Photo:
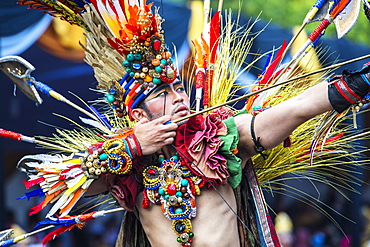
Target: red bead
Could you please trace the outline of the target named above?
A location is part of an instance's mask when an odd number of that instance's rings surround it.
[[[152,169],[150,169],[149,168],[148,173],[154,175],[156,174],[156,171]]]
[[[176,193],[176,185],[171,183],[171,184],[168,185],[167,190],[168,194],[171,196],[175,195]]]
[[[155,40],[153,43],[153,48],[155,51],[159,51],[161,46],[161,42],[159,40]]]

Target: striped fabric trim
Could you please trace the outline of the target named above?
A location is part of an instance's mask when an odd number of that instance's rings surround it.
[[[253,166],[249,165],[247,167],[248,183],[249,183],[252,195],[256,210],[256,217],[258,229],[260,237],[260,245],[264,247],[277,247],[281,246],[278,237],[271,219],[265,205],[266,205],[263,195],[254,170],[253,171]]]
[[[337,90],[346,100],[352,104],[356,103],[361,98],[350,89],[347,84],[343,79],[344,78],[341,78],[333,82]]]

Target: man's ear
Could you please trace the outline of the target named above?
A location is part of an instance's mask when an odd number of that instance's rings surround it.
[[[147,114],[146,113],[143,109],[140,108],[136,108],[131,110],[131,116],[134,120],[139,121],[143,118],[148,118]]]

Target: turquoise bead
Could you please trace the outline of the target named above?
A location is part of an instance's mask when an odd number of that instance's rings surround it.
[[[136,53],[134,56],[135,60],[141,60],[142,59],[142,55],[140,53]]]
[[[189,183],[187,179],[182,179],[181,184],[182,186],[186,187],[188,184]]]
[[[108,103],[113,103],[115,100],[114,96],[111,94],[106,94],[106,99]]]
[[[178,191],[176,193],[177,198],[178,197],[182,197],[182,192]]]
[[[156,84],[160,84],[161,83],[161,79],[157,78],[153,78],[153,83]]]
[[[108,159],[108,155],[105,153],[103,153],[99,155],[99,159],[102,160],[107,160]]]
[[[175,161],[177,162],[179,159],[180,158],[176,155],[175,155],[173,156],[172,156]]]
[[[129,54],[125,57],[128,59],[126,60],[133,61],[135,57],[134,56],[133,54]]]
[[[159,188],[158,191],[158,192],[160,195],[164,195],[165,193],[164,189],[163,188]]]
[[[184,211],[180,208],[176,208],[175,212],[176,214],[180,214]]]
[[[126,71],[128,73],[132,72],[133,71],[129,68],[127,68]]]
[[[155,69],[155,70],[157,73],[161,73],[163,71],[161,67],[160,66],[156,66]]]
[[[168,201],[170,196],[168,194],[164,196],[164,198],[167,202]]]
[[[159,157],[158,160],[158,161],[160,164],[166,159],[163,157]]]
[[[255,105],[255,107],[254,105],[252,109],[255,111],[263,109],[260,107],[262,106],[256,105]]]
[[[135,75],[135,73],[134,72],[130,72],[129,76],[132,77],[136,76]]]
[[[167,60],[165,59],[161,59],[160,63],[166,65],[167,65]]]
[[[128,67],[131,65],[130,61],[126,60],[123,62],[123,66]]]

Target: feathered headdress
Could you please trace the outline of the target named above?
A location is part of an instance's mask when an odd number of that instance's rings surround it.
[[[130,112],[134,108],[158,85],[162,83],[171,83],[177,78],[178,73],[174,65],[171,52],[165,43],[163,32],[161,25],[163,21],[157,11],[151,11],[152,4],[148,4],[144,1],[116,0],[118,1],[92,0],[85,5],[80,1],[61,0],[57,1],[47,0],[22,0],[20,4],[27,5],[31,8],[35,8],[83,28],[86,33],[86,45],[82,45],[86,52],[86,61],[93,67],[95,76],[99,83],[98,87],[106,92],[106,99],[116,111],[118,117],[122,117]]]

